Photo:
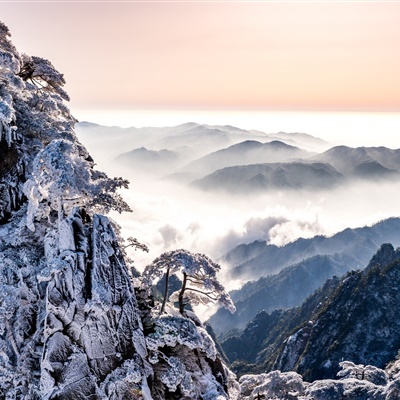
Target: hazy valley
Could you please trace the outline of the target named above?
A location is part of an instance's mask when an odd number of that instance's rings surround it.
[[[306,134],[292,133],[263,133],[259,131],[248,131],[228,126],[211,126],[192,123],[166,128],[129,128],[105,127],[80,122],[76,129],[81,140],[89,148],[100,167],[116,175],[122,175],[131,181],[131,190],[125,194],[135,211],[135,217],[120,222],[133,236],[141,236],[150,248],[165,249],[178,245],[204,251],[218,258],[239,244],[262,240],[280,246],[301,237],[311,237],[318,234],[331,235],[348,227],[354,228],[372,224],[399,214],[395,194],[399,185],[400,151],[382,147],[361,147],[331,146],[326,142]]]

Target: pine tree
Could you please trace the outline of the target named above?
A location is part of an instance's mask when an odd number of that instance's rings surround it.
[[[208,256],[198,253],[194,254],[186,250],[181,249],[168,252],[162,254],[146,267],[143,275],[146,281],[150,283],[161,278],[165,274],[165,285],[162,306],[161,304],[160,314],[164,313],[168,293],[169,277],[173,274],[180,274],[182,279],[182,284],[180,289],[171,295],[171,301],[178,301],[180,314],[184,314],[184,309],[186,304],[197,305],[202,304],[219,303],[233,313],[235,308],[229,295],[217,278],[217,273],[220,269],[219,265],[211,260]]]
[[[111,210],[122,212],[131,210],[118,193],[118,188],[127,188],[129,182],[121,178],[110,178],[104,173],[95,170],[93,160],[85,149],[78,141],[74,132],[74,126],[77,121],[71,114],[65,103],[70,99],[64,89],[65,79],[48,60],[36,56],[20,55],[10,41],[9,29],[0,21],[0,149],[3,161],[0,167],[0,222],[5,222],[10,216],[12,210],[16,210],[23,204],[25,197],[29,199],[29,209],[27,223],[30,229],[34,229],[34,220],[46,217],[53,210],[58,213],[66,203],[84,205],[89,211],[106,213]]]

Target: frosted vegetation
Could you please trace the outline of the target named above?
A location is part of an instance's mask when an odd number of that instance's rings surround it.
[[[74,132],[75,121],[64,102],[69,99],[63,88],[64,78],[48,60],[19,54],[11,43],[7,26],[0,24],[1,62],[0,68],[1,126],[0,149],[1,153],[0,180],[0,261],[1,265],[0,284],[0,399],[102,399],[227,398],[237,385],[233,376],[219,358],[212,339],[195,316],[187,317],[184,311],[177,313],[172,306],[159,318],[159,308],[147,283],[136,279],[136,290],[124,257],[126,247],[148,249],[133,237],[124,243],[118,235],[119,228],[101,213],[131,211],[116,190],[127,187],[128,182],[121,178],[112,178],[94,169],[94,161],[77,139]],[[205,297],[214,294],[217,301],[223,297],[228,304],[229,297],[215,278],[218,266],[206,257],[185,252],[186,257],[184,273],[191,279],[201,279]],[[190,299],[185,295],[185,303]]]
[[[344,361],[339,380],[328,380],[305,383],[297,373],[276,371],[258,375],[244,375],[238,380],[225,364],[213,340],[212,335],[189,308],[192,304],[217,302],[234,312],[232,300],[216,277],[220,267],[205,255],[179,250],[164,253],[147,267],[142,277],[136,275],[135,286],[124,256],[124,248],[131,246],[146,250],[135,238],[124,244],[118,233],[118,227],[103,214],[111,210],[122,212],[130,209],[116,190],[126,187],[128,182],[121,178],[112,178],[94,169],[94,161],[77,139],[73,129],[75,121],[65,104],[69,97],[63,89],[64,79],[48,60],[19,54],[12,44],[7,27],[0,22],[0,337],[0,400],[101,399],[119,400],[126,399],[193,399],[212,400],[237,399],[399,399],[400,366],[395,362],[387,372],[371,366],[361,366]],[[159,302],[150,283],[165,276],[165,290]],[[168,298],[169,277],[176,274],[182,279],[180,289]]]
[[[216,274],[220,270],[220,266],[214,262],[208,257],[202,254],[193,254],[183,249],[164,253],[153,261],[153,263],[146,267],[143,273],[144,278],[150,285],[154,279],[160,279],[165,275],[165,286],[160,314],[164,312],[168,295],[169,283],[169,278],[171,274],[180,274],[182,279],[182,284],[180,289],[171,294],[170,299],[172,302],[177,301],[179,305],[179,310],[182,315],[184,311],[185,304],[196,305],[202,304],[205,305],[217,302],[227,308],[232,313],[236,312],[232,301],[222,285],[217,279]]]

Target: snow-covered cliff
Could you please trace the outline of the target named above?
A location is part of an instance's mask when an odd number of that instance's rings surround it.
[[[94,169],[94,161],[77,139],[74,132],[74,120],[64,102],[69,99],[63,88],[65,78],[45,59],[19,54],[11,42],[8,28],[0,22],[0,400],[129,400],[162,400],[166,399],[201,400],[251,400],[264,398],[309,400],[338,399],[371,399],[394,400],[400,398],[400,363],[396,360],[384,371],[375,367],[342,362],[338,381],[330,379],[306,383],[298,373],[274,371],[257,375],[245,375],[237,382],[234,375],[224,364],[210,335],[194,313],[185,309],[183,300],[184,290],[180,289],[180,310],[157,305],[150,289],[144,282],[134,287],[124,257],[124,251],[114,225],[104,214],[111,210],[128,211],[129,207],[118,194],[117,189],[129,183],[121,178],[112,178]],[[212,289],[229,306],[231,301],[214,276],[218,269],[207,257],[198,255],[182,267],[183,276],[194,285],[191,290],[199,294],[199,283],[206,297]],[[382,273],[396,267],[397,275],[399,260],[382,269]],[[205,279],[193,283],[193,276]],[[315,353],[322,349],[316,346]]]
[[[134,289],[115,230],[109,219],[101,214],[113,209],[120,212],[130,209],[117,192],[118,188],[127,186],[128,182],[120,178],[112,178],[94,169],[94,161],[77,139],[73,129],[76,122],[65,105],[68,96],[63,89],[64,77],[46,60],[19,54],[11,42],[7,27],[0,22],[0,320],[0,399],[156,399],[179,398],[228,399],[228,386],[233,390],[237,385],[228,369],[220,361],[212,340],[198,320],[178,314],[161,316],[152,313],[152,293],[146,286]]]

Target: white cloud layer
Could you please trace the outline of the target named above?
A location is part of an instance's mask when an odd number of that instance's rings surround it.
[[[255,240],[262,240],[281,246],[300,237],[311,237],[318,234],[331,235],[348,227],[357,227],[372,224],[382,219],[394,216],[400,216],[400,204],[398,200],[400,181],[352,183],[332,190],[319,191],[277,190],[261,194],[243,193],[239,195],[208,193],[184,185],[144,175],[145,171],[138,169],[123,169],[105,155],[114,153],[110,146],[105,153],[104,143],[97,146],[94,140],[88,148],[101,168],[112,176],[124,176],[131,181],[130,189],[122,193],[132,208],[133,214],[111,215],[123,228],[122,232],[125,237],[133,236],[150,248],[149,254],[129,249],[138,269],[142,269],[163,251],[179,248],[185,248],[191,251],[205,253],[216,259],[234,247],[242,243],[249,243]],[[235,283],[225,282],[228,287]],[[125,151],[132,150],[127,147]]]

